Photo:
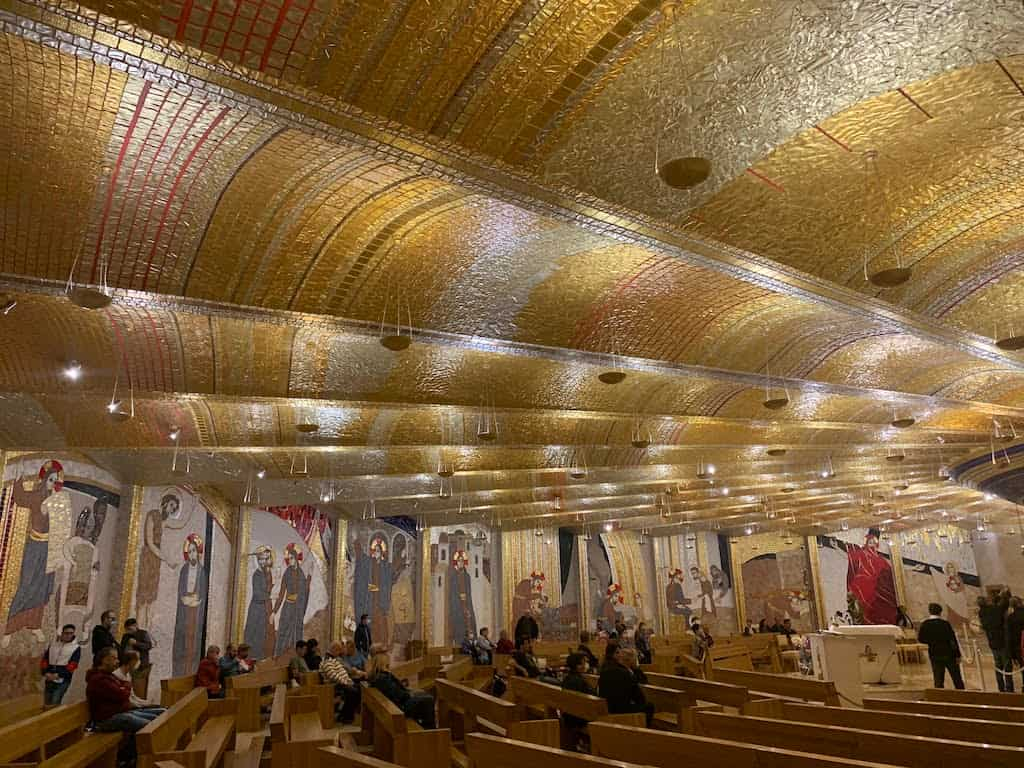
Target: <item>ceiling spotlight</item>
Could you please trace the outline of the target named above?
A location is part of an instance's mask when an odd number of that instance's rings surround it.
[[[110,414],[115,414],[119,411],[121,404],[121,400],[113,400],[107,404],[106,409]]]
[[[728,496],[730,491],[728,487],[722,487],[720,493],[721,491],[721,495],[726,496]]]
[[[64,377],[71,381],[78,381],[82,375],[82,365],[76,361],[71,361],[65,369],[63,373]]]
[[[614,526],[611,522],[606,522],[603,527],[605,532],[610,532],[612,531]]]
[[[261,467],[256,473],[256,477],[261,480],[265,478],[266,474],[266,470],[265,469]]]
[[[0,312],[5,316],[9,314],[17,305],[17,300],[10,298],[6,298],[1,300],[3,304],[0,304]]]
[[[995,497],[992,493],[985,492],[984,496],[984,500],[987,501],[993,501]]]
[[[747,526],[744,530],[745,534],[749,536],[753,534],[753,529],[751,526]]]
[[[168,437],[172,441],[177,441],[180,436],[180,427],[173,427],[169,433]]]

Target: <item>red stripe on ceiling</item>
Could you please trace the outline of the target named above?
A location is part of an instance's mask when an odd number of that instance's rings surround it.
[[[204,26],[199,46],[201,50],[205,48],[207,37],[212,26],[212,22],[218,11],[217,0],[213,0],[213,4]]]
[[[265,71],[268,59],[279,34],[287,13],[290,8],[292,0],[284,0],[279,10],[271,31],[270,35],[265,44],[263,52],[260,60],[259,71]],[[312,0],[310,0],[310,7],[312,4]]]
[[[189,19],[193,5],[193,0],[185,0],[185,2],[180,16],[178,20],[175,37],[179,41],[183,41]],[[208,24],[210,17],[208,17]]]
[[[926,116],[927,120],[932,118],[929,112],[928,112],[901,87],[896,90],[911,104],[919,111]]]
[[[159,179],[153,188],[152,201],[147,211],[141,232],[144,239],[151,222],[158,197],[165,181],[172,169],[178,155],[197,122],[210,104],[202,101],[179,137],[173,150],[163,166]]]
[[[225,106],[216,116],[193,147],[179,171],[175,179],[161,214],[161,219],[156,231],[148,258],[147,267],[142,286],[142,290],[146,289],[155,253],[160,242],[167,215],[181,181],[195,157],[212,132],[220,123],[231,109]]]
[[[92,267],[89,281],[95,283],[97,267],[104,237],[106,222],[109,215],[118,176],[126,153],[139,119],[151,86],[150,81],[144,81],[137,104],[130,121],[117,158],[114,169],[109,182],[103,213],[101,217]]]
[[[122,198],[111,246],[111,267],[114,259],[114,250],[117,246],[122,220],[129,201],[131,192],[136,176],[136,172],[152,135],[158,124],[158,119],[162,112],[171,91],[167,89],[163,91],[162,97],[148,128],[129,172],[128,183]],[[116,280],[112,281],[112,285],[121,285],[125,260],[127,259],[127,245],[125,245]],[[127,235],[129,240],[137,216],[139,205],[136,206]],[[145,180],[148,180],[149,170],[147,170],[143,183],[142,190],[145,191]],[[151,170],[153,160],[148,166]]]
[[[265,0],[259,0],[256,10],[247,33],[244,39],[241,52],[240,63],[245,64],[245,56],[249,51],[249,46],[255,30],[256,24],[260,21],[260,17],[265,4]],[[237,1],[242,3],[242,0]]]
[[[234,0],[234,9],[230,17],[228,27],[224,34],[224,37],[217,53],[218,57],[223,57],[224,51],[226,50],[229,39],[234,30],[235,23],[236,23],[243,0]]]
[[[213,157],[217,155],[220,146],[231,136],[234,131],[245,119],[244,114],[217,140],[193,175],[180,205],[168,238],[168,243],[174,243],[178,226],[186,209],[197,180],[202,178],[207,165]],[[160,269],[157,274],[156,284],[153,290],[160,292],[160,285],[165,273],[167,255],[169,248],[164,253]],[[196,258],[197,254],[195,252],[192,259]]]
[[[752,168],[747,168],[746,172],[770,187],[778,191],[784,191],[783,186],[765,176]]]
[[[815,124],[814,128],[831,141],[844,150],[848,152],[852,152],[849,146],[844,143],[829,133],[819,126]]]
[[[603,301],[600,306],[578,325],[575,333],[570,343],[574,347],[579,347],[590,338],[594,330],[606,316],[613,302],[617,298],[632,286],[648,272],[653,269],[663,269],[672,260],[667,257],[649,257],[646,261],[632,276],[616,285],[609,296]]]

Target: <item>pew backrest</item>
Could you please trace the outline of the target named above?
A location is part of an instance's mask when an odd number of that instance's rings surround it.
[[[607,703],[603,698],[561,689],[559,687],[523,677],[512,677],[509,681],[509,693],[516,702],[524,705],[549,709],[557,709],[564,714],[569,714],[584,720],[595,720],[608,715]]]
[[[977,705],[1024,708],[1024,697],[1017,693],[992,692],[929,688],[924,691],[924,701]]]
[[[445,679],[457,682],[461,681],[471,676],[474,670],[474,666],[471,657],[467,656],[462,656],[443,666],[437,671],[437,680]]]
[[[975,705],[940,702],[914,701],[889,699],[865,698],[863,704],[864,709],[914,713],[952,717],[968,720],[992,720],[1015,723],[1024,723],[1024,709],[1009,707],[995,707],[987,705]]]
[[[137,750],[141,754],[153,754],[177,750],[183,740],[196,732],[199,721],[206,711],[208,700],[206,688],[195,688],[136,733]]]
[[[751,692],[760,692],[774,695],[819,702],[832,706],[839,706],[840,700],[834,682],[798,677],[792,677],[768,673],[716,668],[714,672],[714,680],[747,687]]]
[[[574,752],[569,752],[545,746],[530,744],[505,738],[480,734],[467,734],[466,739],[466,751],[473,766],[483,768],[522,768],[527,765],[533,768],[633,768],[630,763],[604,759]]]
[[[495,697],[466,686],[439,678],[436,682],[437,697],[439,704],[471,714],[476,717],[481,718],[503,728],[507,728],[509,724],[518,721],[522,710],[516,703]]]
[[[9,725],[41,712],[44,706],[42,696],[38,693],[33,693],[0,702],[0,728]]]
[[[372,714],[374,721],[378,724],[391,736],[398,736],[406,733],[406,718],[404,714],[398,707],[375,688],[365,688],[362,695],[362,705]]]
[[[16,759],[37,751],[43,757],[47,757],[47,745],[54,742],[60,745],[81,736],[83,729],[89,718],[89,711],[86,702],[54,707],[4,727],[0,729],[0,764],[14,763]]]
[[[334,746],[327,746],[317,749],[317,763],[309,768],[359,768],[398,768],[395,764],[368,755]]]
[[[650,684],[658,686],[687,692],[700,701],[705,701],[741,709],[750,698],[749,690],[744,686],[695,678],[653,673],[649,673],[647,677]]]

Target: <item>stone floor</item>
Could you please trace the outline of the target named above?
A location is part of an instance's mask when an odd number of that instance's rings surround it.
[[[930,665],[926,664],[909,664],[901,666],[901,683],[888,685],[864,684],[865,695],[884,697],[891,694],[895,697],[907,697],[911,694],[932,687],[932,675]],[[994,666],[990,656],[981,656],[981,672],[984,678],[983,683],[979,674],[978,663],[963,663],[961,669],[967,689],[976,690],[997,691]],[[1014,681],[1015,691],[1021,692],[1021,675],[1017,672]],[[952,688],[952,684],[947,678],[946,687]]]

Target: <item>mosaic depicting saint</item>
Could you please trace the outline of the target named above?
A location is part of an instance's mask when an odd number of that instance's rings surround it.
[[[19,582],[8,612],[3,641],[4,645],[10,644],[10,635],[22,629],[31,630],[39,641],[45,641],[47,634],[43,629],[43,614],[65,567],[64,545],[71,535],[71,502],[69,494],[64,489],[64,468],[56,459],[43,463],[38,472],[38,481],[15,480],[11,490],[11,502],[13,511],[28,514],[28,533],[22,553]],[[55,615],[60,616],[59,604]]]
[[[469,557],[465,551],[459,550],[451,553],[448,577],[448,614],[449,638],[451,642],[459,644],[467,631],[475,633],[477,629],[475,612],[473,604],[471,579],[468,571]]]
[[[202,634],[205,621],[205,611],[208,595],[208,576],[202,559],[204,552],[204,544],[198,533],[190,533],[183,542],[182,553],[184,564],[180,571],[178,582],[176,614],[173,647],[173,676],[182,676],[194,671],[203,654],[202,643]]]
[[[407,540],[403,534],[396,534],[393,539],[391,560],[394,584],[392,595],[391,613],[393,618],[393,626],[392,643],[403,648],[413,637],[416,628],[415,595],[412,569],[409,558]]]
[[[391,642],[388,632],[391,604],[393,582],[391,562],[388,557],[388,544],[384,534],[378,531],[371,535],[369,543],[369,553],[364,552],[360,546],[355,546],[354,583],[354,611],[356,618],[365,614],[370,618],[371,635],[374,643],[378,643],[387,648],[391,648]]]
[[[293,649],[296,642],[304,637],[304,621],[309,598],[310,586],[312,576],[304,573],[301,565],[304,558],[303,552],[295,543],[287,543],[283,552],[285,566],[277,599],[273,608],[273,613],[278,615],[275,649],[275,656],[279,656]]]
[[[251,582],[251,595],[243,635],[245,643],[249,645],[253,659],[263,659],[273,656],[276,644],[276,634],[273,622],[273,608],[272,593],[274,581],[273,572],[274,552],[271,547],[260,544],[252,554],[256,559],[257,566],[252,573]]]
[[[144,627],[151,625],[152,609],[158,598],[162,569],[166,566],[173,574],[182,564],[175,558],[165,554],[162,547],[165,530],[182,528],[188,523],[190,515],[183,517],[180,496],[173,492],[168,492],[161,497],[158,509],[151,509],[146,514],[143,529],[143,546],[139,563],[139,572],[136,593],[136,611]]]

